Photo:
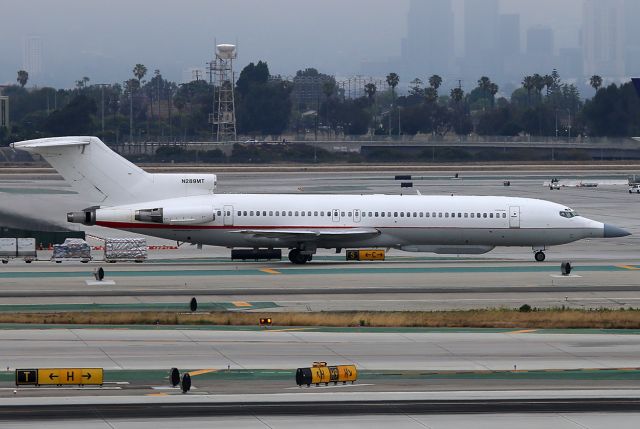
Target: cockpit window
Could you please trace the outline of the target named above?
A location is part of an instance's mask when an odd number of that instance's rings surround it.
[[[567,209],[559,212],[560,216],[567,218],[571,218],[579,216],[579,214],[572,210]]]

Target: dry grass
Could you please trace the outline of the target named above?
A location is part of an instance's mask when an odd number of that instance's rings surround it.
[[[512,310],[445,311],[433,312],[326,312],[304,313],[279,312],[249,313],[227,312],[197,313],[149,312],[77,312],[55,313],[0,313],[0,323],[53,324],[71,324],[150,325],[154,324],[167,325],[257,325],[259,317],[271,317],[275,326],[315,326],[338,327],[368,326],[373,327],[457,327],[526,329],[545,328],[587,328],[616,329],[640,329],[640,310],[557,310],[523,312]]]

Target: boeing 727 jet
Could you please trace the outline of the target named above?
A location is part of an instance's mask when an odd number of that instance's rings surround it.
[[[439,254],[484,254],[499,246],[531,246],[536,261],[544,261],[546,248],[588,238],[611,238],[627,236],[628,232],[618,227],[586,218],[565,205],[537,199],[505,197],[402,195],[334,195],[254,194],[216,194],[216,174],[153,174],[146,172],[114,152],[96,137],[58,137],[12,143],[13,148],[41,155],[77,190],[88,206],[84,210],[67,213],[68,222],[112,228],[184,242],[233,248],[265,249],[288,249],[291,263],[302,264],[312,260],[318,249],[371,248],[391,248],[411,252],[431,252]]]

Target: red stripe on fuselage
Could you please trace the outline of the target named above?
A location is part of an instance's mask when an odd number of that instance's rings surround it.
[[[231,230],[236,229],[259,229],[263,230],[280,229],[356,229],[359,227],[341,226],[240,226],[236,225],[232,226],[212,225],[174,225],[150,223],[113,222],[107,221],[97,221],[96,225],[110,228],[121,229],[160,229],[183,230],[197,230],[216,229],[223,230],[227,229]]]

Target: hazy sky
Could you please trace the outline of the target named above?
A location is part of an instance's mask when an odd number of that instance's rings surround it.
[[[133,65],[140,61],[151,71],[158,68],[170,79],[180,81],[184,69],[203,65],[212,57],[214,41],[232,43],[239,42],[239,66],[261,59],[268,61],[272,73],[293,74],[297,69],[312,66],[331,74],[346,75],[358,72],[363,61],[381,61],[399,55],[401,39],[405,34],[409,0],[179,0],[132,1],[128,0],[24,0],[18,1],[0,0],[0,84],[15,82],[16,73],[23,65],[23,38],[33,35],[43,39],[43,78],[37,83],[69,87],[82,76],[89,76],[93,83],[122,81],[130,77]],[[502,0],[501,13],[522,13],[522,29],[539,24],[551,26],[556,32],[556,48],[577,45],[582,13],[582,0]],[[453,0],[458,34],[462,33],[462,0]],[[457,51],[462,52],[461,43],[456,44]]]

